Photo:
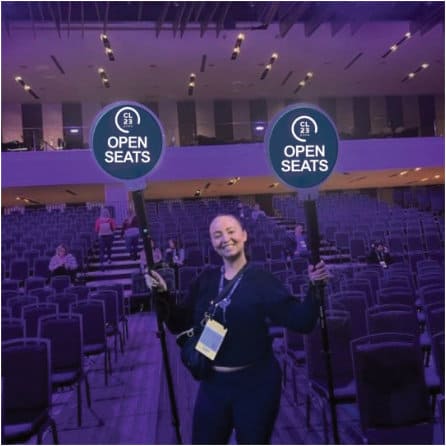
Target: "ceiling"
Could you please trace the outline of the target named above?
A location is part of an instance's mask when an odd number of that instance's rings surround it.
[[[188,83],[191,72],[197,74],[193,99],[281,98],[306,99],[322,97],[342,97],[383,95],[444,94],[444,2],[103,2],[69,2],[2,2],[2,103],[36,101],[13,80],[20,75],[44,103],[71,101],[90,101],[105,103],[123,99],[145,102],[169,98],[176,100],[188,98]],[[245,35],[238,58],[231,60],[231,55],[239,32]],[[109,61],[100,36],[105,31],[115,60]],[[264,81],[259,78],[274,52],[279,55]],[[403,78],[418,68],[423,62],[430,65],[409,81],[402,82]],[[294,94],[295,89],[308,72],[314,73],[311,82]],[[105,69],[111,88],[103,87],[98,72],[99,67]],[[397,51],[389,52],[390,47],[401,40],[410,31],[412,36],[400,44]]]
[[[196,100],[266,98],[316,101],[321,97],[416,95],[444,95],[444,2],[107,2],[2,2],[2,104],[30,102],[53,103],[76,101],[105,104],[118,100],[132,100],[143,102],[192,99]],[[273,177],[247,178],[230,187],[225,179],[150,184],[146,192],[146,198],[191,197],[197,189],[202,189],[202,196],[231,195],[291,191],[280,183],[275,189],[268,187],[276,181]],[[444,183],[444,166],[400,176],[396,171],[356,172],[350,175],[333,174],[321,189],[351,189]],[[18,204],[15,196],[23,196],[39,202],[104,201],[103,185],[66,185],[57,187],[26,188],[2,190],[2,206]],[[100,34],[106,32],[115,60],[108,60]],[[40,99],[33,99],[14,79],[20,75]],[[239,32],[245,35],[237,59],[230,59]],[[265,79],[259,79],[274,51],[278,57]],[[187,94],[190,73],[196,73],[196,84],[192,97]],[[99,67],[105,70],[110,82],[110,88],[103,87],[98,72]],[[423,62],[430,65],[410,80],[402,81],[410,72],[415,71]],[[295,94],[296,88],[308,72],[314,73],[312,80]],[[389,47],[404,39],[396,51],[389,51]],[[409,31],[412,37],[403,39]]]
[[[254,195],[258,194],[296,192],[295,190],[277,182],[276,177],[260,177],[242,178],[235,184],[229,185],[227,180],[212,178],[208,179],[170,182],[149,182],[144,194],[146,199],[186,198],[192,198],[197,190],[201,191],[201,197]],[[444,173],[443,168],[424,168],[418,171],[411,170],[401,176],[399,170],[367,171],[357,171],[353,173],[334,173],[326,182],[321,185],[321,191],[370,188],[378,186],[385,187],[444,184]],[[24,201],[18,201],[17,197],[27,198],[36,202],[31,204],[93,202],[104,202],[104,185],[61,185],[48,187],[29,187],[2,189],[2,206],[24,205]],[[272,184],[277,184],[273,189]],[[426,177],[429,180],[423,181]]]

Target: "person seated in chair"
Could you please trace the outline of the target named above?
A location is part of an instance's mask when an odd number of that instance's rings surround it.
[[[301,257],[305,258],[308,257],[309,253],[308,248],[307,239],[305,235],[304,226],[302,223],[297,223],[294,229],[294,233],[289,235],[287,241],[287,257],[292,258],[290,257],[297,258]]]
[[[69,253],[67,247],[63,244],[59,244],[56,249],[55,254],[50,260],[49,267],[50,272],[52,276],[67,275],[71,277],[71,282],[75,281],[78,265],[76,258],[71,254]]]
[[[383,241],[378,241],[371,245],[371,251],[366,261],[371,264],[380,264],[385,269],[391,262],[391,258],[388,247],[384,245]]]

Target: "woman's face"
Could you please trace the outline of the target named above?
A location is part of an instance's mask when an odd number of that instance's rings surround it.
[[[56,249],[56,253],[57,255],[62,257],[66,255],[66,251],[64,247],[62,246],[58,246]]]
[[[237,219],[231,216],[217,216],[210,224],[210,236],[212,245],[216,252],[222,257],[228,259],[235,259],[244,253],[244,246],[247,239],[247,233],[241,226]]]

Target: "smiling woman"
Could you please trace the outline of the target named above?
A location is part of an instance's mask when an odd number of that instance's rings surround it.
[[[151,272],[157,281],[161,299],[165,299],[170,310],[166,322],[169,329],[181,338],[194,327],[204,326],[202,334],[194,348],[211,360],[211,369],[201,376],[201,384],[195,404],[192,439],[192,444],[226,444],[234,428],[238,444],[268,444],[279,408],[281,391],[281,371],[272,349],[272,339],[269,335],[269,320],[275,325],[287,327],[302,333],[308,333],[314,328],[318,314],[318,301],[313,296],[313,285],[310,285],[308,294],[302,303],[293,297],[279,280],[266,271],[255,268],[248,264],[244,248],[249,235],[235,215],[223,214],[215,217],[210,223],[209,230],[212,246],[223,259],[223,267],[205,270],[194,283],[187,298],[178,306],[166,294],[167,287],[162,277],[155,272]],[[311,281],[325,280],[328,276],[323,262],[315,266],[311,265],[308,270]]]

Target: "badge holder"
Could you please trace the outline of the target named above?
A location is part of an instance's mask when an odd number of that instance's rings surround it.
[[[203,331],[195,347],[195,349],[208,358],[213,361],[217,354],[227,333],[227,329],[222,325],[218,322],[212,319],[209,319],[204,327]]]

